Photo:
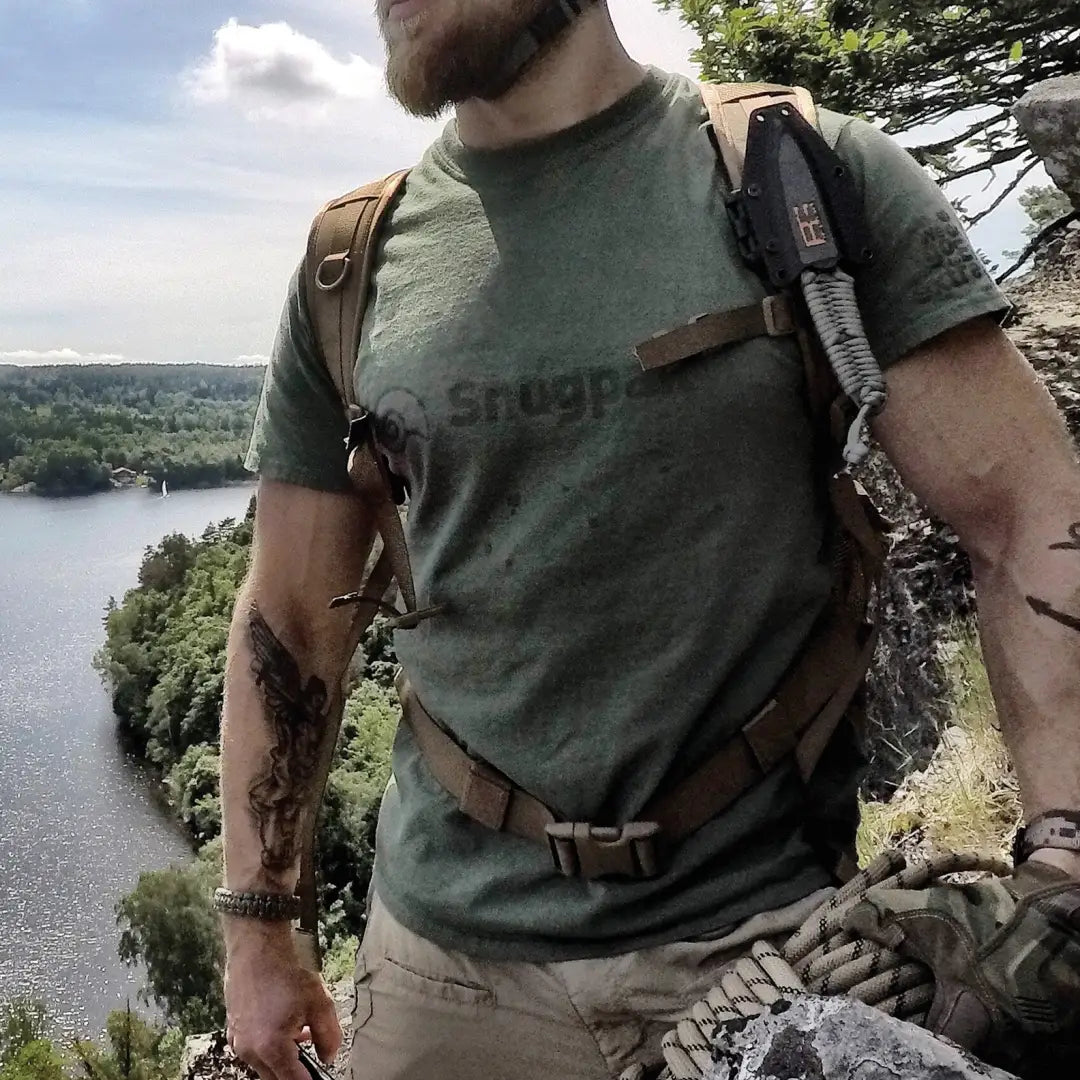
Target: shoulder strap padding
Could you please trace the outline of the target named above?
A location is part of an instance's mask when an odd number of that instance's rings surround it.
[[[732,83],[724,84],[702,83],[699,89],[708,110],[719,153],[723,162],[732,190],[738,190],[741,184],[751,114],[758,108],[786,102],[798,109],[805,119],[816,127],[818,123],[816,105],[809,91],[801,87],[791,87],[762,83]]]
[[[357,406],[354,384],[354,374],[364,313],[369,293],[379,231],[407,174],[405,170],[358,188],[328,203],[315,218],[309,234],[304,277],[305,296],[315,335],[328,371],[347,412],[354,412]]]

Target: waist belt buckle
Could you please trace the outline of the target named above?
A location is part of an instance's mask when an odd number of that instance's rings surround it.
[[[605,877],[653,878],[660,872],[657,844],[660,828],[656,822],[630,822],[620,827],[603,827],[581,822],[558,822],[545,827],[555,868],[564,876],[590,879]]]

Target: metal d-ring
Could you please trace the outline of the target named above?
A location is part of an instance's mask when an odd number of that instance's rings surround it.
[[[334,291],[342,285],[349,273],[351,266],[351,260],[348,253],[335,253],[325,257],[320,264],[315,275],[315,284],[321,291],[328,292]],[[324,269],[329,263],[340,262],[340,270],[337,277],[331,282],[324,282],[322,278]]]

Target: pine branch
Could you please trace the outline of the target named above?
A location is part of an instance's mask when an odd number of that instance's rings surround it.
[[[973,227],[995,211],[1018,186],[1029,173],[1039,164],[1039,160],[1033,157],[1031,161],[1026,164],[988,207],[968,219],[967,224],[969,228]]]
[[[995,280],[1000,285],[1021,267],[1039,247],[1059,231],[1064,229],[1073,222],[1080,221],[1080,210],[1075,210],[1053,222],[1038,233],[1025,248],[1015,263]]]

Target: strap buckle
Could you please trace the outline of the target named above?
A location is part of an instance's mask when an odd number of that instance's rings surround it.
[[[554,866],[564,876],[591,879],[611,876],[644,879],[657,876],[660,871],[657,844],[660,828],[656,822],[630,822],[620,827],[603,827],[581,822],[558,822],[545,826]]]

